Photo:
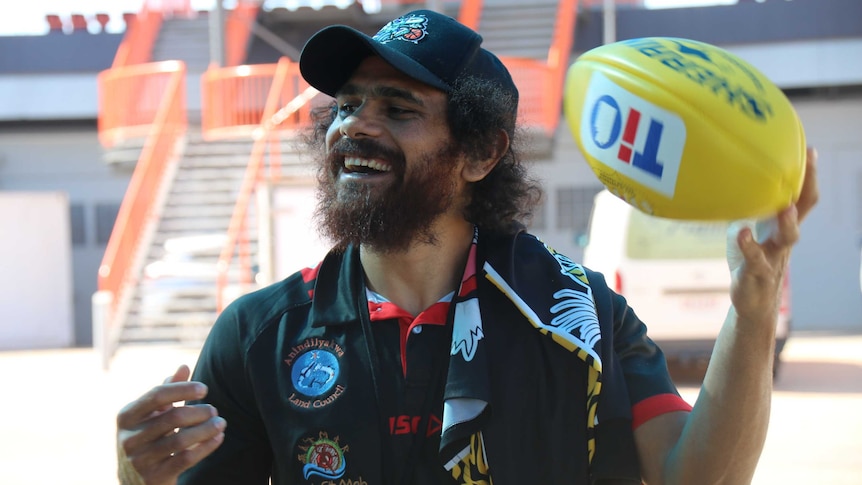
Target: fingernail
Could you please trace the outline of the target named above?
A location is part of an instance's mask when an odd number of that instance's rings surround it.
[[[214,424],[217,429],[221,431],[222,431],[226,428],[226,424],[227,424],[225,419],[219,416],[219,417],[214,418]]]

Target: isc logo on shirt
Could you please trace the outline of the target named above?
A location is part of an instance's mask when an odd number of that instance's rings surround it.
[[[586,152],[599,162],[641,184],[669,197],[673,197],[686,137],[685,125],[682,119],[676,114],[661,108],[622,88],[597,71],[591,78],[584,102],[580,130],[581,142]]]

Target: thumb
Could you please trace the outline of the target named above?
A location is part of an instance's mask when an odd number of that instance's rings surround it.
[[[166,378],[163,382],[165,384],[187,381],[190,377],[191,373],[189,367],[183,364],[184,365],[179,366],[173,375]]]
[[[184,382],[189,380],[191,373],[189,367],[184,364],[180,365],[173,375],[168,377],[164,379],[163,384],[167,384],[179,382]],[[165,412],[172,408],[172,405],[166,405],[155,412],[156,414],[160,414]]]
[[[745,230],[754,232],[755,224],[752,220],[741,220],[730,223],[727,230],[726,251],[726,256],[729,269],[732,273],[739,269],[745,263],[745,258],[742,250],[739,245],[739,233]]]

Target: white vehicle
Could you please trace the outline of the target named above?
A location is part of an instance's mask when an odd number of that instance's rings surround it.
[[[583,263],[588,268],[603,273],[610,286],[625,297],[637,315],[648,326],[648,334],[662,349],[670,361],[685,363],[707,362],[730,305],[730,275],[726,258],[727,223],[707,223],[669,220],[650,216],[635,209],[604,189],[595,198]],[[783,287],[777,334],[775,365],[788,336],[790,323],[789,286],[786,278]]]

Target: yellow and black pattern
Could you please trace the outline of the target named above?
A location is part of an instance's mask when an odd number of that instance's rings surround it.
[[[591,288],[584,268],[567,257],[557,252],[546,244],[542,243],[547,251],[556,261],[559,266],[559,272],[568,278],[555,278],[559,286],[554,287],[530,286],[516,289],[486,261],[484,268],[486,278],[507,296],[533,326],[544,334],[549,335],[558,344],[576,355],[588,365],[587,398],[587,419],[588,457],[591,464],[596,452],[595,428],[598,422],[597,412],[602,383],[602,362],[599,352],[601,333],[598,316]]]
[[[469,448],[465,450],[465,454],[461,458],[450,470],[457,483],[461,485],[493,485],[485,453],[484,440],[481,432],[477,432],[470,437],[469,444]]]

